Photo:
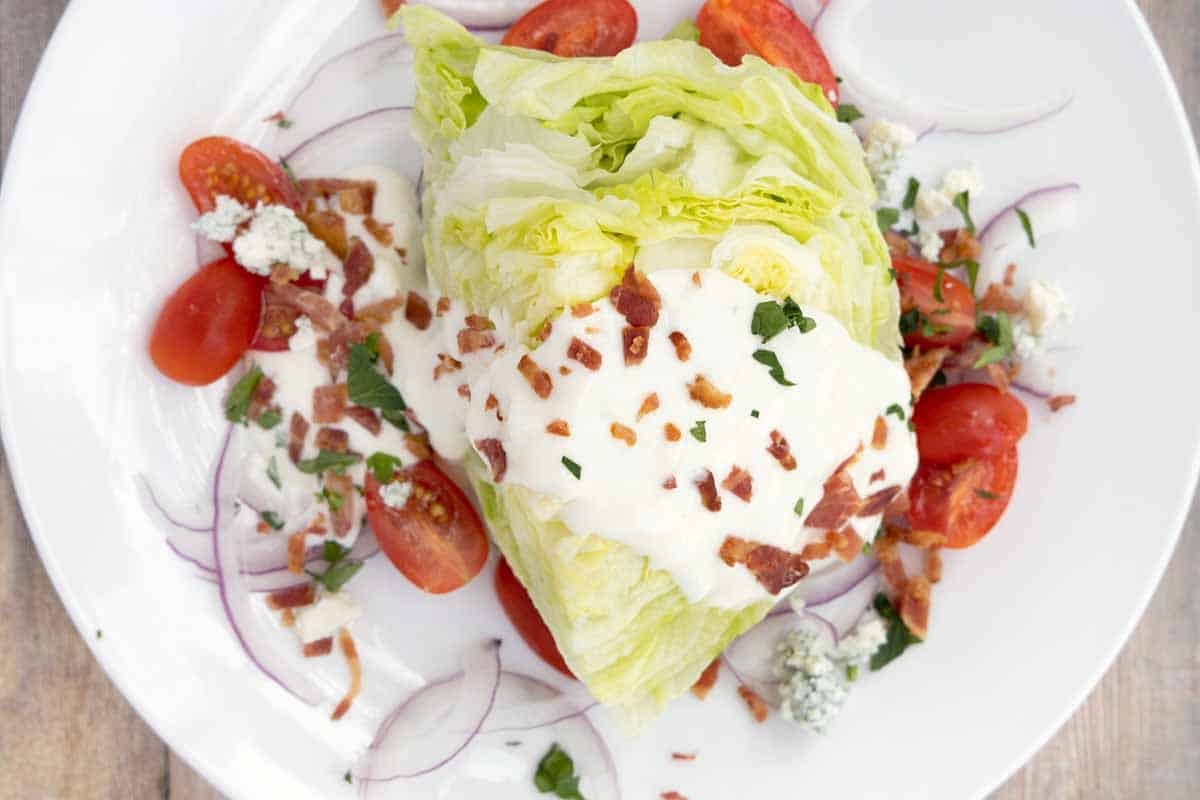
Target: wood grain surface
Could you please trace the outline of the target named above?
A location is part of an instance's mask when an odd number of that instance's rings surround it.
[[[0,798],[168,798],[184,800],[219,797],[206,782],[165,747],[113,687],[71,625],[37,556],[14,496],[6,463],[0,451]],[[1127,647],[1084,706],[1029,764],[993,795],[994,800],[1044,800],[1048,798],[1147,798],[1177,800],[1200,798],[1200,580],[1200,502],[1194,504],[1177,553],[1154,600]],[[65,0],[0,0],[0,163],[7,151],[18,112],[42,51],[65,4]],[[1194,130],[1200,117],[1200,0],[1139,0],[1180,87]]]

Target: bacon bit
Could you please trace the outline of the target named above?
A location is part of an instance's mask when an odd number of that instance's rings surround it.
[[[553,328],[553,320],[547,319],[543,324],[538,333],[537,338],[539,342],[545,342],[551,336]]]
[[[456,391],[459,396],[464,398],[470,401],[471,395],[470,388],[468,384],[461,384],[457,387]]]
[[[344,382],[330,385],[317,386],[313,391],[313,407],[314,421],[318,424],[335,423],[341,420],[345,413],[348,403],[348,387]]]
[[[280,614],[280,622],[285,627],[292,627],[295,623],[295,612],[291,609],[284,609]]]
[[[915,253],[915,249],[912,244],[907,238],[892,230],[889,230],[884,233],[884,238],[887,244],[891,256],[896,257],[912,257]]]
[[[325,525],[326,519],[324,512],[318,512],[308,526],[303,532],[308,535],[316,535],[323,536],[328,532]]]
[[[431,324],[432,312],[428,303],[423,296],[413,291],[409,291],[405,303],[405,319],[414,327],[422,331],[427,330]]]
[[[882,575],[886,584],[890,586],[895,592],[902,592],[908,580],[903,563],[900,558],[898,546],[899,541],[895,531],[886,528],[884,532],[875,538],[872,549],[876,559],[880,562]]]
[[[276,263],[271,265],[269,279],[272,283],[279,284],[288,284],[297,280],[302,275],[301,271],[292,268],[288,265],[283,263]]]
[[[673,791],[667,791],[660,794],[660,800],[688,800],[688,798],[678,792],[671,790]]]
[[[362,323],[355,321],[348,321],[332,333],[328,338],[328,365],[331,371],[331,379],[347,366],[352,345],[363,343],[372,330],[373,325],[369,323]]]
[[[615,439],[625,442],[627,446],[632,447],[636,444],[637,438],[636,432],[626,426],[616,422],[610,424],[610,435]]]
[[[667,441],[672,442],[680,441],[682,435],[680,429],[672,423],[666,423],[664,426],[664,435]]]
[[[702,287],[702,280],[701,275],[699,271],[695,271],[692,275],[692,281],[694,285],[698,287]]]
[[[271,403],[276,387],[275,383],[268,377],[262,376],[259,381],[251,397],[251,401],[246,413],[247,417],[252,421],[256,421],[271,407]]]
[[[881,450],[885,448],[887,441],[888,431],[887,424],[882,416],[877,416],[875,421],[871,443],[872,449]]]
[[[340,209],[346,213],[361,215],[370,215],[373,211],[373,203],[376,186],[373,181],[364,181],[337,191],[337,202]]]
[[[755,722],[761,724],[766,721],[769,713],[769,708],[767,704],[758,694],[748,687],[743,685],[738,687],[738,693],[745,702]]]
[[[628,366],[640,364],[645,358],[647,353],[649,328],[641,327],[626,326],[622,331],[624,363]]]
[[[325,637],[325,638],[304,644],[302,650],[304,657],[308,658],[325,656],[332,652],[333,641],[333,637]]]
[[[406,434],[405,439],[405,444],[407,449],[413,456],[419,460],[428,460],[433,458],[434,454],[429,444],[428,439],[424,435]]]
[[[485,411],[495,411],[497,412],[496,416],[499,421],[503,421],[503,420],[498,411],[498,400],[494,394],[489,394],[485,401]]]
[[[399,308],[406,304],[403,296],[398,294],[392,297],[386,298],[367,305],[357,310],[355,316],[356,320],[374,325],[381,326],[390,322]]]
[[[436,315],[440,317],[449,312],[452,302],[449,297],[439,297],[436,304]]]
[[[314,445],[320,450],[327,450],[339,453],[347,453],[349,449],[349,436],[347,432],[338,428],[326,427],[320,427],[314,439]]]
[[[805,561],[811,561],[820,560],[828,557],[832,551],[832,547],[830,543],[825,541],[808,543],[801,549],[800,558]]]
[[[662,484],[662,488],[666,490],[675,490],[677,487],[677,483],[676,479],[674,475],[671,475],[666,478]]]
[[[1014,262],[1007,265],[1003,278],[1003,285],[1007,288],[1013,288],[1015,281],[1015,274],[1017,266]]]
[[[991,283],[978,304],[979,309],[985,311],[1003,311],[1007,313],[1016,313],[1022,310],[1022,304],[999,284]]]
[[[913,398],[919,399],[942,366],[950,352],[949,348],[944,347],[938,348],[922,353],[918,346],[909,358],[905,360],[905,368],[909,376]]]
[[[893,486],[879,491],[869,496],[857,511],[856,516],[860,518],[872,516],[883,513],[893,500],[900,492],[902,487]]]
[[[338,704],[331,715],[331,719],[335,721],[343,717],[350,708],[361,689],[362,677],[362,668],[354,641],[348,631],[343,627],[338,630],[338,643],[341,651],[346,659],[351,678],[351,683],[346,694]]]
[[[668,337],[674,347],[677,358],[680,362],[685,362],[689,361],[692,351],[692,347],[685,334],[680,331],[674,331]]]
[[[468,329],[477,331],[494,330],[496,326],[488,317],[476,314],[470,314],[465,317],[464,322]]]
[[[673,760],[682,761],[692,761],[696,759],[697,755],[696,753],[687,753],[673,752],[671,756]]]
[[[373,196],[376,184],[372,181],[365,181],[335,178],[318,178],[314,179],[301,179],[297,184],[305,201],[312,201],[316,199],[330,200],[335,195],[346,189],[364,188],[369,190]]]
[[[567,357],[580,363],[589,370],[596,371],[602,364],[602,354],[596,349],[577,337],[572,337],[567,350]]]
[[[889,525],[886,529],[904,543],[922,549],[943,546],[946,541],[946,535],[940,532],[925,530],[914,530],[909,528]]]
[[[727,408],[732,400],[732,395],[722,392],[703,375],[697,375],[693,382],[687,384],[689,395],[692,400],[709,409],[720,409]]]
[[[349,246],[347,236],[345,218],[336,212],[327,210],[314,210],[302,215],[301,218],[313,236],[326,244],[339,260],[346,258]]]
[[[659,398],[657,393],[650,393],[644,399],[636,415],[636,420],[640,421],[646,416],[659,408]]]
[[[493,482],[498,483],[503,480],[507,466],[506,454],[501,440],[494,438],[475,440],[475,447],[487,460],[491,468]]]
[[[342,499],[341,505],[335,510],[331,511],[332,526],[334,534],[339,538],[346,536],[354,526],[357,518],[357,495],[354,484],[349,476],[327,471],[324,475],[323,482],[324,486],[328,491],[337,493]]]
[[[494,335],[491,331],[468,328],[458,331],[457,338],[457,343],[461,353],[465,355],[484,349],[492,348],[497,343]]]
[[[879,469],[871,474],[869,479],[869,483],[873,483],[884,480],[886,477],[886,473],[884,469]]]
[[[1057,412],[1063,408],[1074,404],[1077,400],[1077,396],[1072,394],[1067,394],[1063,395],[1056,395],[1051,397],[1047,400],[1047,404],[1052,412]]]
[[[939,261],[945,263],[963,260],[978,260],[982,252],[982,246],[973,234],[964,228],[960,228],[952,231],[940,232],[944,245],[939,254]]]
[[[908,580],[904,590],[901,594],[899,600],[899,613],[901,618],[912,633],[923,640],[927,637],[931,595],[931,584],[924,576],[915,576]]]
[[[934,547],[927,550],[925,559],[924,570],[925,576],[931,584],[939,583],[942,577],[943,566],[939,548]]]
[[[346,415],[373,435],[378,436],[382,430],[382,422],[379,416],[371,409],[357,405],[346,408]]]
[[[291,586],[271,592],[267,597],[267,606],[273,610],[291,609],[312,605],[316,599],[315,583],[309,582]]]
[[[532,359],[527,355],[523,355],[518,363],[518,370],[538,397],[545,399],[552,395],[553,385],[550,375],[545,371]]]
[[[388,339],[380,332],[376,340],[380,362],[383,366],[385,371],[389,376],[393,374],[394,364],[394,352]]]
[[[728,565],[744,564],[766,590],[773,595],[794,584],[807,575],[810,568],[802,554],[794,554],[776,547],[752,541],[748,541],[735,536],[726,536],[717,555]]]
[[[722,482],[721,486],[732,494],[747,503],[751,500],[753,488],[753,480],[751,474],[743,468],[735,465]]]
[[[1008,393],[1011,381],[1008,370],[1000,364],[996,363],[986,365],[985,369],[989,382],[1002,393]]]
[[[260,324],[259,337],[267,339],[283,339],[290,338],[297,330],[296,321],[300,315],[299,311],[291,307],[277,304],[264,298],[262,317]]]
[[[565,437],[571,436],[568,421],[561,419],[556,419],[548,423],[545,429],[548,434]]]
[[[347,310],[347,306],[351,301],[352,296],[367,283],[374,270],[374,257],[359,237],[352,237],[350,241],[350,249],[344,261],[343,269],[345,277],[342,293],[345,300],[342,307],[343,313],[351,314]]]
[[[584,330],[587,334],[592,335],[596,335],[602,332],[600,327],[594,326],[586,326]]]
[[[894,499],[885,511],[885,519],[891,520],[895,518],[902,518],[906,515],[910,508],[910,500],[907,492],[900,492]]]
[[[848,526],[833,535],[832,548],[841,560],[848,563],[854,561],[862,552],[864,541],[852,527]]]
[[[862,500],[858,494],[849,475],[843,465],[824,482],[822,498],[813,508],[803,523],[807,526],[827,530],[840,529],[854,516],[862,504]]]
[[[719,656],[707,666],[696,681],[691,688],[691,692],[700,700],[704,700],[715,685],[719,676],[720,662]]]
[[[256,524],[255,529],[257,533],[265,535],[269,534],[272,529],[265,521],[261,521]]]
[[[694,483],[698,490],[700,495],[703,507],[712,512],[719,512],[722,507],[722,502],[719,496],[715,482],[714,476],[710,470],[706,469],[702,472],[702,477],[695,479]]]
[[[306,553],[305,542],[307,534],[307,530],[302,530],[291,535],[288,540],[287,550],[288,558],[287,568],[290,573],[297,574],[302,574],[304,565]]]
[[[787,439],[777,430],[772,430],[770,434],[771,443],[766,451],[771,454],[785,471],[791,471],[797,468],[797,464],[796,460],[790,452],[790,446]]]
[[[661,302],[659,294],[651,282],[631,264],[624,274],[621,283],[614,287],[610,293],[610,300],[618,312],[624,317],[630,326],[650,328],[657,324]]]
[[[385,247],[390,247],[394,243],[394,239],[391,229],[391,223],[382,223],[372,217],[368,216],[363,221],[363,226],[374,239],[381,245]]]
[[[306,419],[297,412],[293,412],[290,419],[289,430],[288,453],[289,459],[294,463],[299,462],[303,449],[304,441],[310,426]]]
[[[327,332],[333,332],[348,322],[347,318],[331,303],[318,292],[301,288],[291,284],[280,284],[272,282],[268,284],[264,291],[264,297],[270,301],[293,308],[308,316],[316,326]]]
[[[571,369],[564,365],[558,368],[559,374],[564,377],[571,374]]]
[[[437,356],[439,363],[435,367],[433,371],[433,377],[435,381],[439,379],[445,374],[450,374],[459,371],[462,367],[462,363],[456,359],[444,353],[439,353]]]
[[[571,306],[571,313],[574,318],[584,318],[595,312],[595,307],[590,303],[579,303]]]

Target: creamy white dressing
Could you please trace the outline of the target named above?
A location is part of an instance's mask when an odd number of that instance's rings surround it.
[[[582,318],[566,312],[555,321],[549,338],[535,350],[512,344],[472,385],[466,432],[471,440],[500,439],[507,457],[506,482],[522,485],[552,498],[545,511],[578,533],[594,533],[629,546],[672,575],[690,601],[737,608],[769,595],[744,565],[726,566],[717,553],[729,535],[797,552],[826,533],[805,526],[793,507],[803,497],[806,515],[822,498],[824,481],[862,445],[864,449],[848,471],[863,498],[887,486],[906,485],[917,465],[915,439],[898,415],[885,413],[895,403],[907,413],[911,387],[904,369],[851,339],[837,319],[818,312],[805,312],[818,322],[810,333],[788,329],[765,344],[750,331],[755,306],[766,299],[742,283],[714,270],[702,270],[698,287],[690,270],[665,270],[649,276],[663,299],[660,317],[650,334],[647,359],[636,367],[624,364],[622,334],[626,322],[607,299],[595,302],[595,312]],[[694,482],[709,469],[719,487],[735,465],[750,473],[754,485],[749,503],[720,487],[721,511],[706,510]],[[726,409],[706,408],[690,396],[688,385],[701,375],[733,398]],[[550,375],[554,387],[548,399],[539,397],[516,366],[526,354]],[[601,353],[602,365],[595,372],[567,356],[568,345],[576,336]],[[786,437],[798,466],[787,472],[768,451],[772,429]],[[764,347],[775,353],[792,387],[781,386],[751,354]],[[668,335],[681,330],[692,345],[690,360],[681,362]],[[869,541],[880,523],[877,516],[851,522],[861,537]],[[887,423],[887,445],[879,451],[870,445],[877,417]],[[613,436],[613,422],[633,430],[638,438],[633,446]],[[638,411],[649,393],[657,394],[660,408],[637,420]],[[546,427],[558,419],[568,423],[570,437],[549,433]],[[663,432],[666,422],[677,426],[683,437],[671,443]],[[690,433],[700,419],[706,424],[703,443]],[[563,464],[564,457],[580,467],[579,479]],[[486,402],[494,394],[503,423]],[[870,477],[882,468],[887,478],[872,483]],[[676,489],[663,488],[674,477]]]

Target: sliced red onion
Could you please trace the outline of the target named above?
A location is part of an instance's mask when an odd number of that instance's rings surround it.
[[[820,631],[828,637],[830,647],[836,647],[839,640],[839,633],[827,619],[806,610],[800,614],[791,614],[768,617],[732,642],[726,649],[723,656],[737,680],[762,694],[769,691],[779,682],[774,672],[774,666],[779,643],[787,632],[806,625]]]
[[[1012,132],[1047,120],[1058,115],[1070,107],[1074,100],[1073,96],[1068,95],[1059,99],[1057,105],[1046,107],[1038,113],[1031,116],[1017,118],[1007,122],[1001,123],[994,127],[959,128],[940,126],[936,123],[921,133],[918,138],[922,139],[932,134],[993,135]]]
[[[1048,392],[1043,391],[1032,386],[1019,382],[1013,382],[1009,384],[1012,388],[1029,395],[1044,400],[1048,400],[1052,395]]]
[[[233,425],[227,431],[216,465],[212,489],[213,511],[212,558],[216,568],[217,585],[222,607],[238,642],[253,664],[266,676],[299,699],[311,705],[321,703],[325,695],[319,685],[295,662],[299,659],[289,659],[268,640],[270,632],[256,616],[251,594],[242,571],[239,544],[248,531],[238,529],[221,499],[227,460],[232,461],[230,450],[237,426]]]
[[[338,175],[363,164],[375,164],[396,169],[414,182],[418,180],[422,168],[421,151],[411,134],[412,111],[409,106],[397,105],[366,112],[335,123],[293,147],[284,158],[296,174],[302,176],[319,176]]]
[[[169,524],[183,531],[198,533],[209,533],[212,529],[210,525],[197,522],[185,522],[172,513],[161,503],[148,478],[142,474],[141,479],[150,503],[164,519]]]
[[[841,596],[852,589],[866,577],[878,568],[878,563],[872,556],[862,555],[849,563],[839,562],[834,565],[804,578],[795,585],[785,603],[791,603],[790,598],[802,599],[806,607],[822,604]]]
[[[881,587],[881,577],[878,569],[874,569],[854,586],[841,595],[818,605],[810,604],[805,606],[805,612],[824,621],[835,633],[835,642],[852,631],[872,602]]]
[[[242,573],[250,578],[266,578],[288,572],[287,535],[282,531],[265,536],[253,532],[248,541],[241,544]],[[167,546],[178,556],[206,574],[214,574],[216,570],[212,558],[212,545],[209,537],[190,534],[184,535],[174,534],[167,539]],[[370,528],[364,527],[346,557],[364,561],[379,553],[380,548]],[[323,547],[319,545],[308,548],[304,563],[315,571],[320,571],[325,564],[322,557]],[[266,581],[260,583],[264,586],[269,585]]]
[[[825,11],[827,4],[824,0],[792,0],[790,4],[792,10],[800,19],[806,23],[810,30],[815,31],[818,24]]]
[[[1068,182],[1035,188],[1003,207],[981,226],[977,238],[985,247],[997,248],[1016,236],[1024,241],[1025,235],[1015,211],[1019,208],[1029,214],[1034,226],[1035,235],[1048,234],[1068,226],[1072,222],[1076,210],[1075,201],[1081,189],[1079,183]]]
[[[494,709],[481,733],[487,734],[494,733],[528,731],[550,726],[585,715],[589,711],[599,705],[596,701],[583,700],[565,693],[556,692],[555,697],[529,704]]]
[[[416,4],[425,5],[444,13],[472,30],[493,30],[505,27],[514,22],[530,9],[539,4],[540,0],[417,0]]]

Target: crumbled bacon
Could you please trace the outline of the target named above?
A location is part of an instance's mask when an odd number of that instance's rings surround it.
[[[553,320],[547,319],[543,324],[539,331],[537,338],[540,342],[544,342],[550,338],[553,330]]]
[[[689,395],[692,400],[709,409],[720,409],[727,408],[732,400],[732,395],[722,392],[703,375],[697,375],[693,381],[687,384]]]
[[[989,382],[1002,393],[1008,393],[1011,382],[1010,371],[998,363],[987,364],[985,369]]]
[[[858,494],[847,471],[844,466],[839,468],[824,482],[822,498],[813,508],[803,523],[807,526],[827,530],[841,529],[856,513],[862,504],[862,500]]]
[[[341,420],[345,413],[348,403],[348,387],[344,382],[335,384],[318,386],[313,391],[313,418],[315,423],[320,424],[335,423]]]
[[[312,179],[303,179],[297,182],[303,198],[307,204],[317,199],[331,200],[337,194],[340,200],[340,193],[347,190],[357,190],[369,193],[368,197],[373,198],[376,186],[375,181],[335,178],[316,178]]]
[[[660,793],[660,800],[688,800],[688,798],[676,791],[672,790]]]
[[[564,437],[568,437],[571,435],[569,425],[567,421],[562,419],[556,419],[548,423],[545,429],[548,434]]]
[[[553,384],[550,375],[544,370],[532,359],[527,355],[523,355],[518,363],[518,370],[538,397],[544,399],[548,398],[552,394]]]
[[[489,394],[485,401],[485,411],[494,411],[497,421],[503,422],[504,418],[499,409],[499,404],[495,394]]]
[[[345,280],[342,290],[342,294],[345,299],[342,306],[342,312],[352,316],[350,309],[353,295],[368,282],[374,270],[374,257],[359,237],[352,237],[350,241],[350,248],[344,261],[343,268]]]
[[[270,269],[269,279],[272,283],[279,284],[287,284],[295,281],[301,276],[302,272],[293,268],[286,264],[282,263],[274,263]]]
[[[347,407],[345,414],[373,435],[378,436],[382,430],[382,422],[379,416],[371,409],[357,405]]]
[[[438,362],[433,371],[433,377],[435,381],[439,379],[445,374],[450,374],[461,370],[462,366],[461,362],[445,353],[439,353],[437,356]]]
[[[572,337],[567,349],[567,357],[580,363],[589,370],[598,370],[602,362],[602,354],[596,349],[577,337]]]
[[[696,753],[688,753],[674,752],[670,755],[672,759],[678,761],[692,761],[696,759],[697,755]]]
[[[558,369],[559,374],[564,377],[571,374],[571,369],[565,365],[561,365]]]
[[[314,445],[320,450],[326,450],[339,453],[347,453],[349,449],[349,433],[341,429],[324,426],[319,428],[314,439]]]
[[[767,719],[769,712],[769,708],[766,702],[755,692],[747,686],[743,685],[738,687],[738,693],[742,698],[746,704],[755,722],[761,724]]]
[[[636,417],[637,421],[641,421],[646,416],[659,408],[659,398],[657,393],[650,393],[644,399],[637,413]]]
[[[341,496],[341,502],[336,510],[331,510],[331,520],[334,534],[339,538],[346,536],[354,526],[357,518],[357,512],[356,507],[358,499],[354,484],[349,476],[327,471],[324,475],[323,481],[324,487],[327,491],[336,493]]]
[[[491,469],[493,482],[498,483],[503,480],[507,466],[506,452],[501,441],[495,438],[475,440],[475,447],[487,460]]]
[[[884,233],[884,238],[892,257],[911,257],[915,255],[915,249],[908,238],[893,230],[889,230]]]
[[[672,423],[666,423],[664,426],[664,435],[667,441],[671,442],[675,442],[681,439],[682,434],[679,428]]]
[[[302,219],[313,236],[326,244],[339,260],[345,259],[348,252],[348,241],[344,216],[336,212],[327,210],[314,210],[302,215]]]
[[[903,487],[893,486],[878,491],[868,496],[856,513],[857,517],[868,517],[883,513],[893,500],[900,492]]]
[[[782,468],[786,471],[796,470],[797,464],[796,460],[790,451],[790,446],[787,439],[777,430],[772,430],[770,434],[771,443],[767,450],[779,463]]]
[[[479,331],[494,330],[496,326],[488,317],[477,314],[470,314],[465,317],[464,323],[468,329]]]
[[[948,263],[964,260],[978,260],[982,252],[982,248],[976,237],[963,227],[955,230],[942,232],[941,236],[944,244],[939,254],[939,262]]]
[[[720,658],[718,657],[711,662],[703,671],[691,688],[691,692],[699,699],[704,700],[715,685],[719,676]]]
[[[386,374],[392,375],[394,368],[394,353],[389,340],[382,333],[378,333],[376,340],[379,362],[383,367]]]
[[[417,460],[428,460],[433,458],[434,454],[429,444],[427,437],[423,435],[409,434],[404,436],[406,448]]]
[[[276,388],[275,384],[268,376],[261,377],[252,394],[250,403],[247,410],[246,415],[251,421],[258,421],[264,412],[272,408],[271,402]]]
[[[309,658],[325,656],[332,652],[333,641],[333,637],[326,637],[315,641],[303,644],[302,650],[303,656]]]
[[[802,549],[800,554],[800,558],[805,561],[814,561],[823,559],[828,557],[832,551],[832,545],[826,541],[807,543]]]
[[[327,339],[328,348],[326,352],[327,364],[331,372],[331,377],[336,376],[339,372],[347,367],[350,351],[353,345],[363,343],[372,332],[370,324],[353,321],[348,322],[335,330]]]
[[[428,329],[432,320],[432,312],[428,303],[423,296],[413,291],[409,291],[405,303],[405,318],[411,325],[419,330],[423,331]]]
[[[875,421],[871,443],[872,449],[881,450],[886,446],[888,431],[887,424],[883,417],[877,416]]]
[[[1019,312],[1024,308],[1019,301],[1000,285],[996,283],[991,283],[977,305],[981,311],[1003,311],[1011,314]]]
[[[674,475],[671,475],[666,478],[662,484],[662,488],[669,491],[677,488],[677,483],[676,479]]]
[[[452,302],[450,298],[442,296],[438,298],[436,305],[436,315],[440,317],[445,315],[451,309]]]
[[[288,457],[294,463],[299,462],[303,449],[304,441],[310,426],[306,419],[298,412],[293,412],[289,424]]]
[[[590,303],[579,303],[571,306],[571,313],[574,318],[583,318],[588,316],[595,312],[595,307]]]
[[[900,557],[898,546],[899,540],[895,532],[890,529],[886,530],[877,536],[873,544],[873,552],[881,567],[882,575],[886,584],[897,592],[901,592],[908,581],[903,563]]]
[[[267,597],[267,606],[273,610],[292,609],[312,605],[316,599],[315,584],[311,582],[301,583],[271,592]]]
[[[362,181],[341,189],[337,193],[337,202],[340,209],[347,213],[361,215],[370,215],[373,211],[373,204],[376,185],[371,181]]]
[[[295,623],[295,612],[291,609],[283,609],[280,614],[280,622],[285,627],[292,627]]]
[[[335,708],[330,718],[335,721],[345,716],[361,689],[362,677],[362,667],[354,641],[348,631],[343,627],[338,630],[338,643],[341,651],[346,659],[351,678],[351,683],[346,693]]]
[[[924,574],[928,581],[933,584],[940,582],[942,575],[942,562],[940,554],[940,549],[936,547],[931,547],[926,552],[924,568]]]
[[[918,575],[909,579],[899,599],[899,613],[901,618],[912,633],[923,640],[927,636],[931,596],[931,586],[928,580],[923,576]]]
[[[943,347],[933,349],[923,353],[918,346],[904,364],[910,380],[912,395],[914,400],[919,399],[942,366],[950,352],[949,348]]]
[[[685,362],[689,361],[692,351],[692,347],[685,334],[680,331],[674,331],[668,337],[674,347],[677,358],[680,362]]]
[[[457,333],[457,342],[460,352],[465,355],[484,349],[493,347],[496,343],[495,334],[490,330],[471,327],[469,321],[473,317],[468,317],[468,326]]]
[[[753,480],[751,474],[741,467],[735,465],[724,479],[721,485],[724,489],[745,502],[750,502],[753,490]]]
[[[727,536],[723,542],[718,553],[723,562],[730,566],[741,563],[753,574],[758,582],[772,595],[777,594],[785,588],[794,584],[807,575],[809,568],[802,554],[795,554],[773,546],[752,541],[748,541],[735,536]]]
[[[382,223],[372,217],[368,216],[363,221],[363,226],[374,239],[382,246],[389,247],[394,243],[394,237],[391,231],[391,223]]]
[[[704,469],[700,477],[694,479],[694,483],[697,488],[700,495],[703,507],[712,512],[719,512],[722,507],[722,502],[718,493],[714,477],[710,470]]]
[[[626,320],[629,325],[635,327],[652,327],[657,323],[662,300],[651,282],[631,264],[624,274],[621,283],[614,287],[610,293],[610,300],[615,308]]]
[[[885,470],[881,468],[872,473],[869,478],[869,483],[875,483],[883,480],[886,478],[886,474]]]
[[[1015,281],[1015,273],[1018,266],[1014,263],[1009,263],[1005,270],[1003,278],[1003,285],[1007,288],[1013,288]]]
[[[294,574],[302,574],[305,561],[306,551],[305,544],[307,533],[306,529],[293,534],[288,538],[287,551],[288,558],[287,563],[287,567],[288,571]]]
[[[888,525],[887,530],[892,533],[902,542],[921,549],[933,547],[939,547],[945,544],[946,540],[945,534],[935,531],[914,529]]]
[[[308,316],[316,326],[327,332],[332,332],[349,322],[344,315],[318,292],[301,288],[292,284],[278,284],[273,282],[268,284],[264,291],[264,297],[273,302],[293,308]]]
[[[1072,394],[1066,394],[1062,395],[1056,395],[1051,397],[1047,400],[1047,404],[1052,412],[1057,412],[1063,408],[1074,404],[1077,400],[1077,396]]]
[[[264,294],[262,315],[258,335],[261,339],[288,339],[297,331],[296,321],[300,315],[300,311],[292,307],[278,303]]]
[[[702,280],[701,275],[699,271],[694,271],[692,275],[692,281],[694,285],[698,287],[702,287]]]
[[[615,439],[625,442],[626,445],[631,447],[635,445],[637,440],[637,435],[635,431],[624,425],[613,421],[610,426],[610,435]]]
[[[645,358],[647,353],[649,328],[643,327],[626,326],[622,331],[624,363],[628,366],[640,364]]]
[[[465,384],[459,384],[456,390],[457,394],[465,399],[470,400],[471,394],[469,385],[464,383]]]
[[[380,300],[357,309],[355,317],[358,321],[378,326],[385,325],[391,321],[395,313],[405,302],[403,295],[397,295]]]

